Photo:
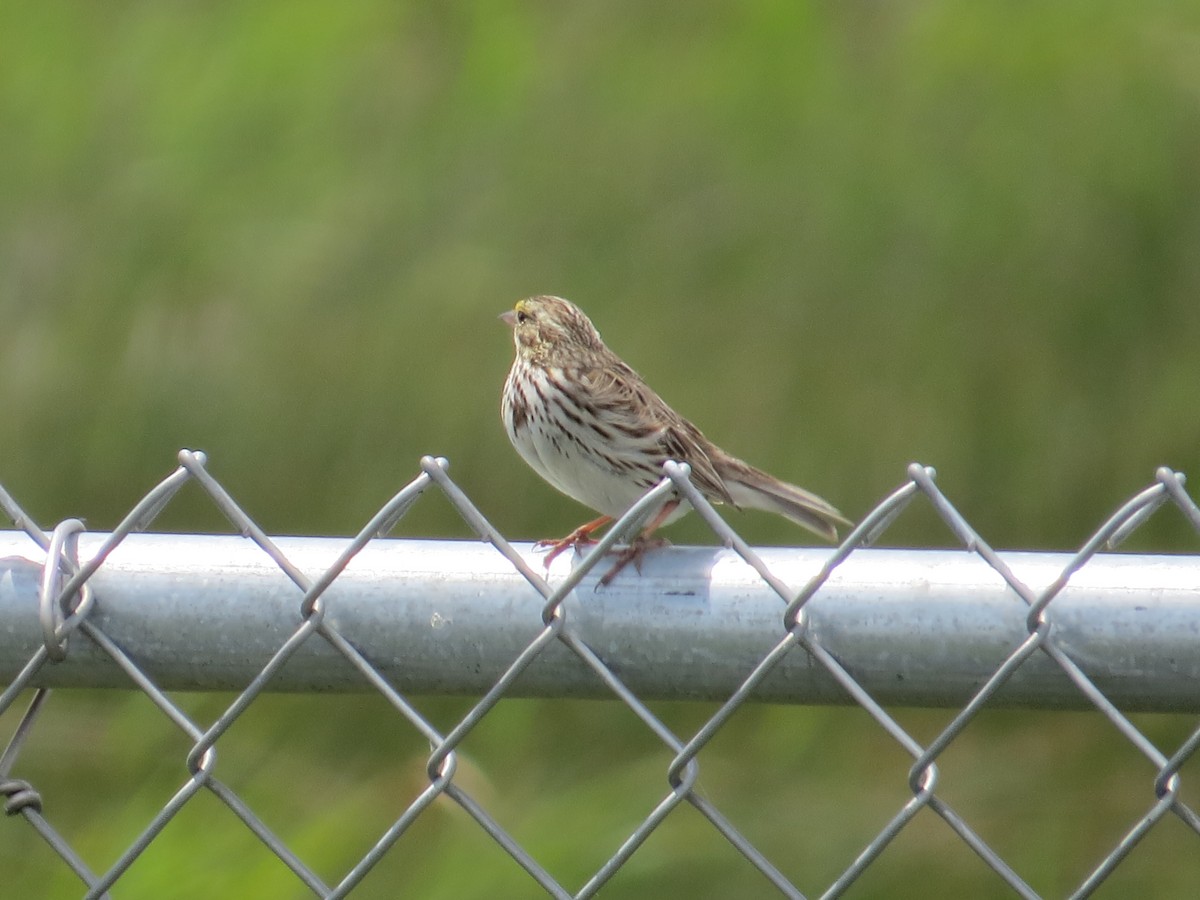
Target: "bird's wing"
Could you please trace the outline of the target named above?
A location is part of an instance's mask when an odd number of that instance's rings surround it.
[[[666,428],[661,442],[668,457],[688,463],[691,469],[691,480],[709,500],[736,506],[734,501],[705,448],[708,442],[701,432],[692,423],[671,411],[677,423]]]
[[[671,409],[646,383],[638,374],[622,362],[588,370],[580,375],[591,392],[587,404],[597,419],[607,428],[615,432],[614,439],[626,438],[656,454],[656,465],[671,459],[687,463],[691,469],[691,479],[706,497],[711,500],[735,505],[708,452],[709,442],[698,428]]]

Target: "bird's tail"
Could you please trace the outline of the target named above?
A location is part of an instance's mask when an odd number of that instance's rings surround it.
[[[838,527],[852,525],[836,508],[820,497],[806,490],[782,481],[731,456],[716,463],[716,468],[735,504],[740,507],[754,508],[780,514],[830,541],[838,540]]]

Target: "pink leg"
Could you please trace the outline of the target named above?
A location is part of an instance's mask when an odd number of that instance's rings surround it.
[[[607,586],[614,580],[617,574],[632,561],[640,574],[640,560],[648,550],[667,544],[663,539],[651,539],[651,535],[660,527],[679,505],[680,500],[673,500],[666,503],[639,535],[623,550],[618,555],[617,561],[601,579],[598,586]]]
[[[593,532],[612,522],[612,517],[605,515],[578,527],[565,537],[557,540],[545,540],[537,542],[534,549],[545,549],[549,550],[544,562],[544,567],[548,570],[553,560],[564,551],[597,542],[592,536]]]

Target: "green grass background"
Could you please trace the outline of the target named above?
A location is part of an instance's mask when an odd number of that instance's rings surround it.
[[[611,344],[673,404],[729,449],[862,515],[921,460],[984,536],[1000,548],[1074,549],[1162,464],[1195,472],[1200,444],[1200,6],[1162,1],[648,4],[269,2],[250,4],[12,2],[0,8],[0,481],[44,524],[75,514],[106,530],[171,466],[180,446],[207,450],[213,472],[269,533],[351,534],[433,453],[450,457],[454,477],[506,536],[529,539],[565,532],[587,513],[536,480],[507,445],[496,409],[512,347],[497,314],[528,293],[559,292],[585,307]],[[985,713],[946,754],[940,792],[1043,895],[1067,894],[1153,803],[1152,768],[1097,715],[999,711]],[[805,891],[819,895],[904,802],[908,758],[859,710],[756,707],[742,711],[702,757],[704,791]],[[507,701],[469,739],[460,778],[567,887],[578,888],[664,794],[667,754],[618,703]],[[427,749],[377,697],[263,698],[220,744],[220,774],[328,881],[337,881],[422,787]],[[15,772],[43,787],[49,817],[96,869],[106,869],[183,780],[186,743],[137,693],[57,693]],[[304,896],[300,885],[214,798],[200,797],[119,881],[116,896]],[[360,888],[362,897],[532,897],[533,883],[449,803],[428,812]],[[603,897],[771,897],[767,884],[691,810],[679,810],[602,893]],[[856,898],[1010,895],[935,815],[922,813],[848,895]],[[1158,826],[1097,896],[1190,897],[1200,884],[1196,835],[1171,819]],[[0,831],[0,862],[12,897],[76,897],[80,883],[15,819]],[[1196,535],[1168,510],[1139,531],[1131,548],[1195,553]],[[449,505],[428,499],[399,528],[403,536],[469,536]],[[219,531],[228,526],[196,491],[169,507],[162,528]],[[886,537],[893,545],[948,545],[935,517],[914,509]],[[804,540],[786,521],[750,514],[733,522],[754,543]],[[1195,725],[1194,716],[1137,717],[1169,754]],[[713,712],[709,705],[659,704],[654,708],[684,734]],[[448,728],[470,701],[421,697],[419,708]],[[918,739],[931,739],[949,712],[899,710]],[[216,717],[229,696],[179,698],[203,722]],[[669,535],[678,543],[711,541],[699,521],[682,521]]]

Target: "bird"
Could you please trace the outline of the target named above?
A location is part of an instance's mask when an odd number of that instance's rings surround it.
[[[602,514],[560,539],[539,542],[537,547],[548,550],[545,566],[564,551],[596,542],[593,534],[625,513],[643,494],[662,479],[664,462],[672,459],[689,465],[691,481],[709,502],[778,513],[829,541],[837,541],[838,527],[852,524],[833,505],[810,491],[782,481],[724,451],[666,403],[645,380],[608,347],[588,316],[576,305],[558,296],[538,295],[521,300],[499,316],[511,329],[516,354],[502,391],[501,416],[510,442],[528,465],[555,489]],[[640,564],[641,555],[654,545],[653,533],[686,513],[691,506],[677,497],[668,500],[648,517],[647,523],[597,585],[608,585],[630,561]]]

